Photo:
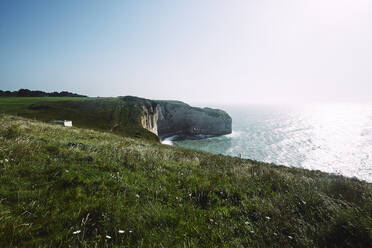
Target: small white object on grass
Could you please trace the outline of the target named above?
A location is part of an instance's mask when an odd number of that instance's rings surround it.
[[[82,231],[80,230],[76,230],[78,231],[74,231],[73,234],[78,234]]]
[[[107,235],[106,236],[107,239],[111,239],[111,236]]]
[[[124,230],[120,230],[119,228],[118,233],[122,234],[126,232]]]

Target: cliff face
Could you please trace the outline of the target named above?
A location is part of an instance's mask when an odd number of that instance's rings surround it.
[[[176,135],[180,137],[198,138],[206,136],[217,136],[231,133],[232,129],[232,118],[224,111],[216,109],[204,108],[198,108],[192,107],[184,103],[175,101],[152,101],[156,104],[142,106],[142,111],[143,113],[141,119],[142,126],[153,133],[157,135],[162,139],[167,137]]]
[[[43,101],[32,104],[22,113],[17,113],[25,117],[36,118],[47,122],[55,120],[71,120],[76,127],[91,128],[91,129],[111,131],[120,135],[157,141],[164,138],[175,135],[179,138],[202,138],[206,136],[217,136],[231,133],[231,125],[232,121],[229,115],[222,110],[206,108],[196,108],[179,101],[157,101],[130,96],[114,98],[89,99],[82,101]]]
[[[156,106],[155,108],[152,106],[148,106],[142,105],[141,108],[142,109],[141,122],[142,126],[149,131],[159,136],[158,131],[158,126],[159,114],[161,114],[161,111],[160,106]]]

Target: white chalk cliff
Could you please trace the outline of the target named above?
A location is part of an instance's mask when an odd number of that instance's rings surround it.
[[[226,112],[218,109],[192,107],[182,102],[174,101],[151,101],[153,104],[145,104],[141,106],[142,112],[141,119],[141,123],[143,127],[163,139],[167,137],[176,135],[182,137],[194,138],[206,136],[216,136],[230,134],[232,130],[232,119]]]

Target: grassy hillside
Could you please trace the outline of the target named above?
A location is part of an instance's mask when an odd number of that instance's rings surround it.
[[[59,127],[4,114],[0,118],[0,247],[369,247],[372,243],[372,185],[360,181],[314,171],[283,167],[230,157],[178,148],[86,129]]]
[[[16,115],[48,122],[55,120],[72,120],[74,126],[97,130],[110,131],[120,135],[145,139],[156,142],[158,142],[158,137],[141,126],[140,121],[140,115],[141,111],[138,106],[139,103],[144,104],[150,104],[150,102],[143,99],[133,97],[111,98],[73,98],[59,97],[51,98],[47,97],[43,98],[36,98],[32,97],[26,98],[15,98],[0,98],[0,113],[4,113]]]
[[[0,97],[0,113],[15,114],[21,113],[27,110],[28,106],[35,103],[42,101],[78,101],[87,100],[87,98],[85,97]]]

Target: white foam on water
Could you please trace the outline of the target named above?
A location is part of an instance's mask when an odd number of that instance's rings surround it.
[[[227,137],[232,138],[240,137],[239,136],[243,133],[239,131],[235,131],[233,130],[231,134],[224,135]]]
[[[166,140],[162,140],[161,143],[161,144],[168,145],[173,145],[173,142],[171,140],[165,139]]]
[[[170,136],[172,137],[168,137],[163,140],[161,140],[161,144],[168,145],[172,145],[170,146],[174,145],[173,140],[178,136]]]

